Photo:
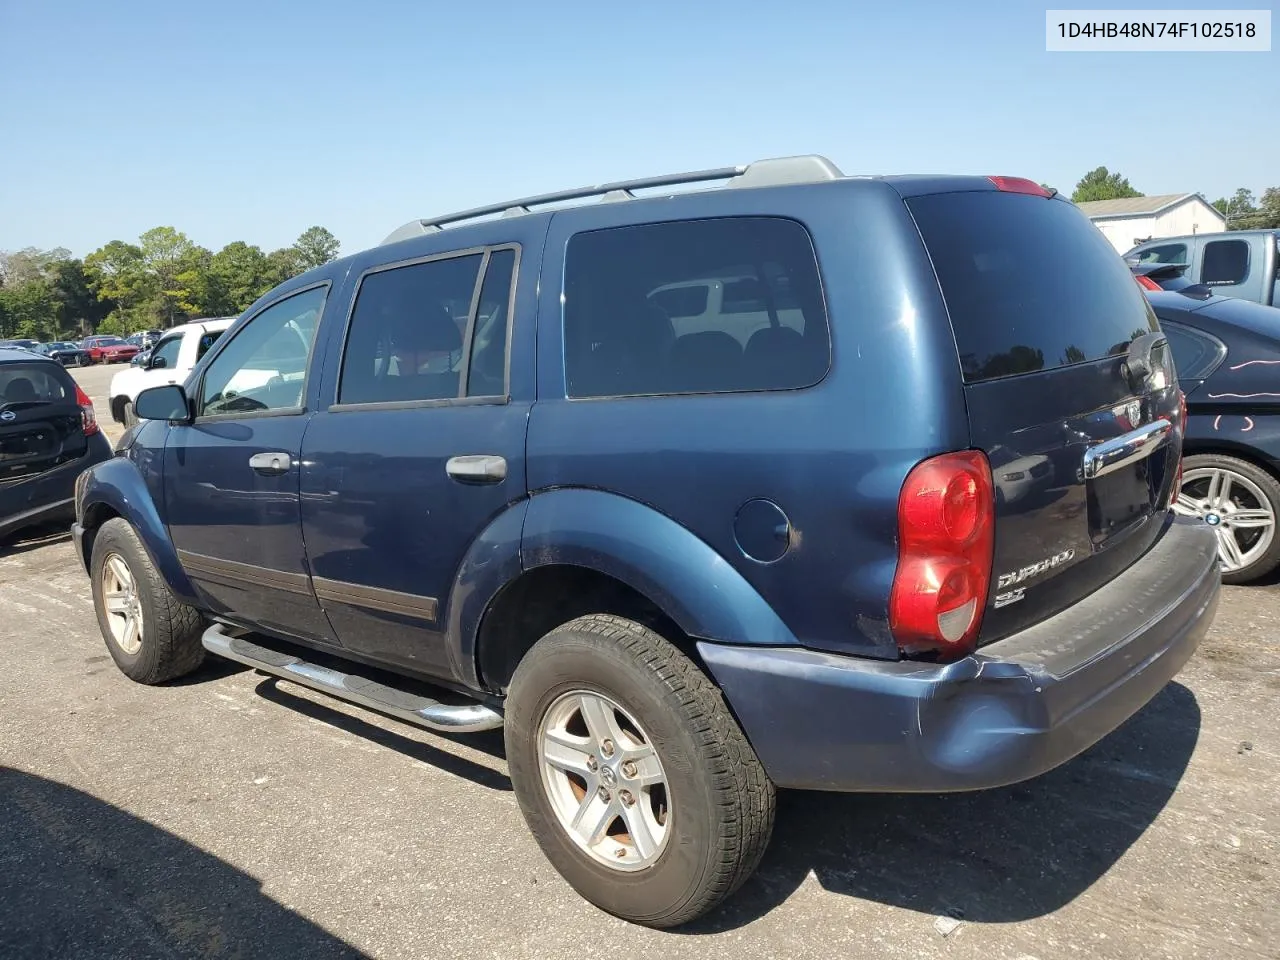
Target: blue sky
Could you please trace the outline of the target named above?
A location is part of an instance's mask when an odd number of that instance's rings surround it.
[[[1280,185],[1280,129],[1273,120],[1280,54],[1051,54],[1044,51],[1044,2],[879,4],[693,0],[622,4],[573,2],[242,2],[0,0],[0,249],[65,246],[79,256],[112,239],[132,240],[152,225],[173,225],[212,250],[237,238],[269,248],[286,245],[312,223],[331,228],[349,253],[372,245],[407,219],[558,188],[796,153],[823,152],[848,173],[951,172],[1025,175],[1066,189],[1099,163],[1122,172],[1146,194],[1201,191],[1213,199],[1242,186]]]

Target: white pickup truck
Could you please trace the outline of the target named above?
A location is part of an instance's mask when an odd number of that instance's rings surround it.
[[[111,412],[114,420],[132,427],[136,422],[132,407],[139,392],[150,387],[184,382],[199,360],[225,330],[235,322],[235,316],[195,321],[168,329],[152,349],[146,361],[137,367],[131,367],[116,374],[112,379],[109,392]]]

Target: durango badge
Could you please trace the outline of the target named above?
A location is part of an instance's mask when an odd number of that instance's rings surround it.
[[[997,590],[1004,591],[1065,563],[1069,562],[1074,556],[1074,549],[1068,549],[1051,557],[1023,567],[1016,571],[998,575]],[[997,594],[994,600],[994,607],[1000,608],[1024,599],[1026,588],[1019,588],[1014,590]]]

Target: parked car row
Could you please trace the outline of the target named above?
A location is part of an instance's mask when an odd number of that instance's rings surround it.
[[[96,363],[109,364],[134,360],[138,356],[147,351],[160,339],[160,331],[148,331],[124,338],[106,335],[95,335],[86,337],[79,341],[63,341],[41,342],[31,339],[14,339],[0,341],[0,348],[12,348],[24,350],[51,358],[66,366],[83,366]]]

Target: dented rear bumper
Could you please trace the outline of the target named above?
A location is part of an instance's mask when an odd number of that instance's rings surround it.
[[[1211,625],[1218,601],[1220,580],[1215,537],[1202,523],[1178,518],[1138,561],[1105,586],[1061,613],[955,663],[877,662],[795,648],[757,648],[702,642],[697,647],[774,782],[783,787],[835,791],[942,792],[995,787],[1034,777],[1074,757],[1123,723],[1149,701],[1186,663]]]

